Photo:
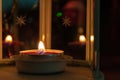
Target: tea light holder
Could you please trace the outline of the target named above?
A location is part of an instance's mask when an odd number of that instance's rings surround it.
[[[14,58],[16,63],[16,67],[19,73],[20,72],[25,73],[40,74],[45,74],[52,73],[63,72],[65,68],[67,60],[68,59],[65,59],[64,55],[64,51],[60,50],[49,49],[45,49],[43,42],[40,41],[38,48],[40,49],[36,50],[38,49],[30,50],[25,50],[18,52],[20,53],[19,55],[15,55]]]

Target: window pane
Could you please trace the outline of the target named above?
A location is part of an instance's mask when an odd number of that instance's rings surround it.
[[[16,54],[17,54],[19,50],[30,49],[37,48],[37,44],[39,36],[39,1],[41,0],[2,0],[2,29],[3,33],[2,31],[3,48],[3,58],[9,58],[11,55]],[[6,44],[5,39],[8,34],[10,34],[12,36],[13,40],[12,44],[7,43]]]
[[[83,41],[87,39],[85,39],[86,33],[86,0],[52,0],[52,39],[51,37],[52,41],[52,48],[57,49],[61,49],[65,51],[65,54],[70,55],[77,59],[85,59],[86,45],[86,41]],[[79,40],[79,36],[80,38],[83,40]],[[82,37],[80,37],[81,34]]]

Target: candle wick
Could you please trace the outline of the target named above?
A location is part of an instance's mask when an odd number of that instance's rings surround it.
[[[45,53],[44,50],[38,50],[38,54],[43,55]]]

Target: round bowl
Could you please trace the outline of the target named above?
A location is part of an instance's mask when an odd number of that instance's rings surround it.
[[[61,56],[47,55],[15,55],[14,57],[15,59],[16,67],[19,73],[20,72],[25,73],[40,74],[46,74],[50,73],[63,72],[65,70],[66,62],[67,62],[65,58]]]

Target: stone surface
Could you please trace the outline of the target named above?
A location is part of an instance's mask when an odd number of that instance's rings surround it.
[[[18,73],[15,66],[1,66],[0,69],[0,80],[94,80],[93,74],[92,70],[88,67],[81,67],[83,66],[75,67],[66,67],[65,72],[61,73],[53,74],[45,74],[47,75],[43,74],[45,75],[41,74],[35,74],[37,75],[33,74],[26,74]],[[49,69],[49,66],[48,67]]]

